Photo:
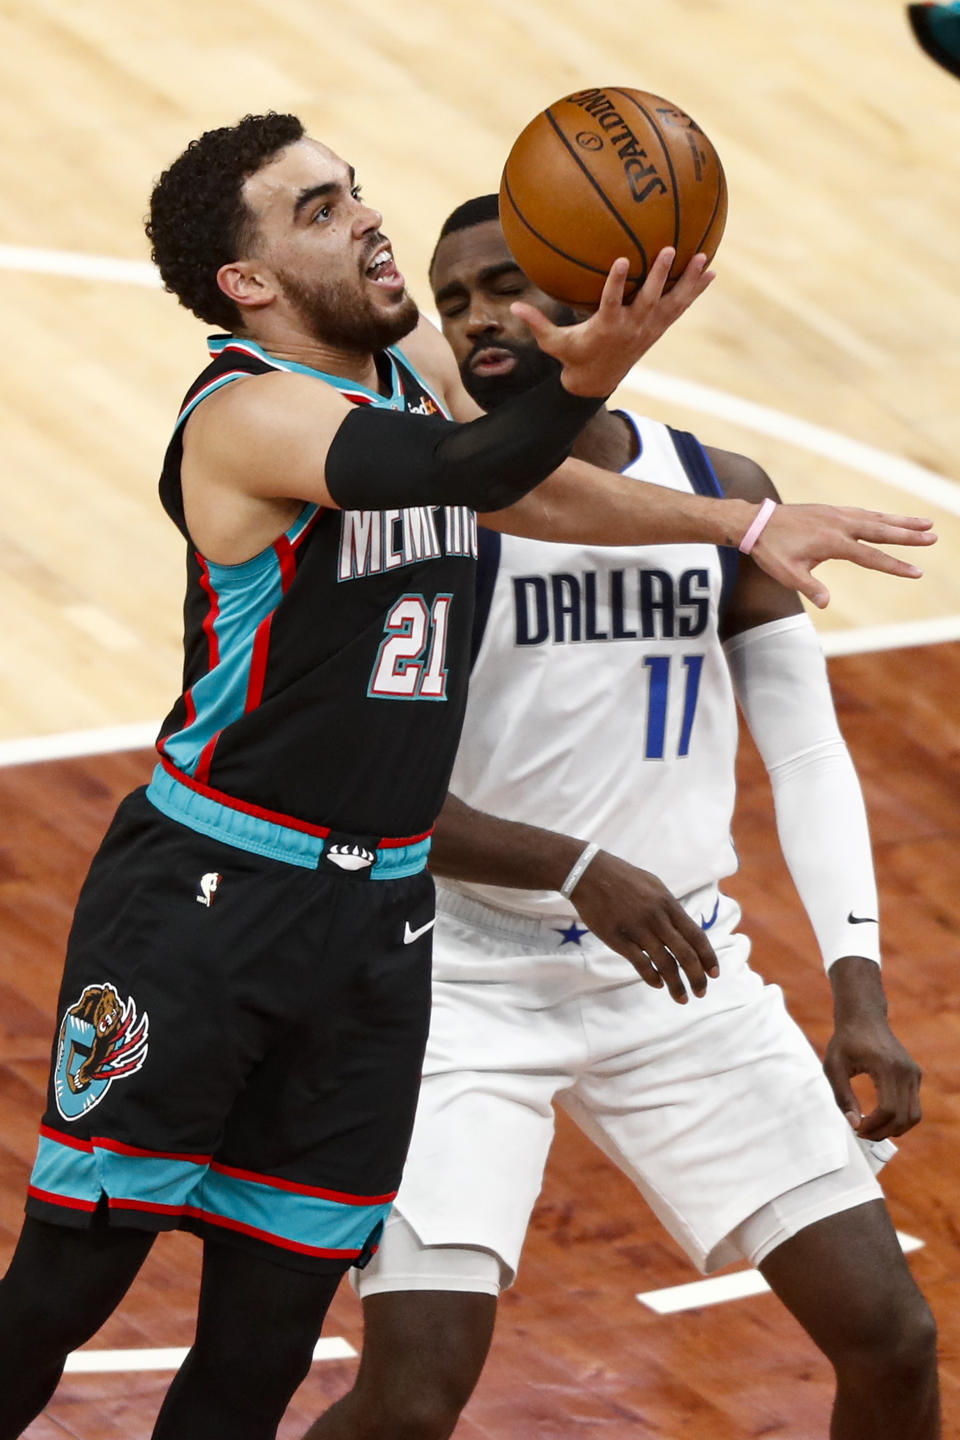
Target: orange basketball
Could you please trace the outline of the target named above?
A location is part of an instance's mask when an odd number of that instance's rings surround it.
[[[510,151],[503,173],[499,197],[500,218],[507,244],[521,268],[546,293],[575,307],[596,305],[612,261],[623,254],[631,262],[628,298],[645,279],[650,265],[663,246],[674,246],[677,252],[668,283],[677,280],[693,254],[704,251],[711,260],[723,234],[727,211],[727,190],[723,168],[712,143],[689,115],[661,97],[633,89],[608,87],[580,90],[547,107],[523,130]]]

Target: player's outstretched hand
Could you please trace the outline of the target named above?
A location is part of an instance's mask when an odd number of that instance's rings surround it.
[[[850,507],[843,508],[816,504],[778,504],[752,550],[751,557],[774,578],[805,596],[821,609],[829,603],[829,590],[812,573],[814,567],[826,559],[840,559],[867,568],[906,578],[919,578],[923,572],[918,567],[875,548],[876,544],[918,546],[932,545],[937,539],[929,519],[888,514]]]
[[[570,896],[584,924],[609,947],[626,958],[645,982],[655,988],[666,987],[677,1004],[688,1001],[683,975],[696,997],[706,992],[708,976],[715,978],[720,973],[716,957],[703,929],[689,916],[662,882],[655,876],[603,851],[597,853]]]
[[[673,248],[661,250],[649,270],[645,282],[627,304],[624,300],[630,265],[624,257],[615,261],[608,275],[598,307],[588,319],[571,326],[555,326],[539,309],[525,302],[515,302],[510,309],[529,326],[540,348],[562,364],[562,383],[571,393],[593,397],[608,397],[635,364],[709,285],[714,278],[703,253],[693,257],[677,282],[664,294],[664,289],[675,255]]]
[[[879,968],[871,961],[857,956],[836,961],[830,973],[835,995],[835,1029],[826,1051],[824,1069],[838,1104],[857,1134],[865,1139],[879,1140],[905,1133],[922,1119],[919,1097],[922,1071],[892,1032],[887,1020]],[[868,1075],[876,1092],[873,1108],[864,1117],[850,1081],[856,1075]]]

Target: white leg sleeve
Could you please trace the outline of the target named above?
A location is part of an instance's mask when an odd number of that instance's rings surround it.
[[[866,814],[859,781],[836,719],[822,647],[809,618],[804,614],[780,619],[735,635],[724,646],[739,704],[771,778],[780,846],[820,946],[825,968],[843,956],[856,955],[880,962],[878,902]]]

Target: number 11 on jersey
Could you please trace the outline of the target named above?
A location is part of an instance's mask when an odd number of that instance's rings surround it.
[[[370,697],[413,700],[445,700],[447,684],[446,651],[449,613],[453,594],[438,594],[430,605],[421,594],[408,594],[401,597],[390,610],[384,624],[385,637],[379,648],[367,692]]]

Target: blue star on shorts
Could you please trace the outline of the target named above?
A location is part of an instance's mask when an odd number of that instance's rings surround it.
[[[559,945],[574,944],[580,947],[582,944],[582,937],[587,934],[590,933],[586,927],[579,927],[575,921],[568,928],[552,927],[563,937]]]

